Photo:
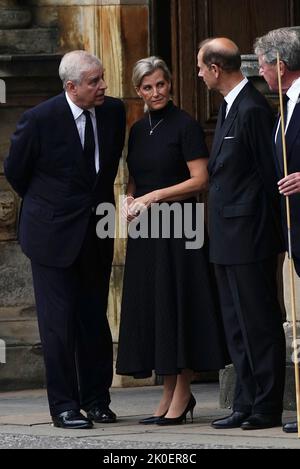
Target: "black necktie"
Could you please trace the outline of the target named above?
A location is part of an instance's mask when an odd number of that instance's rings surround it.
[[[222,118],[221,122],[221,126],[223,125],[226,118],[227,103],[225,99],[224,99],[221,106],[221,114]]]
[[[280,118],[278,130],[275,143],[276,147],[276,152],[277,156],[280,161],[283,161],[283,153],[282,134],[282,125],[281,120]],[[286,130],[287,120],[287,113],[289,97],[286,94],[283,98],[284,124]]]
[[[84,114],[86,118],[85,130],[84,147],[83,151],[88,173],[90,177],[92,182],[96,179],[95,156],[95,140],[93,126],[90,114],[90,111],[86,110],[85,109]]]

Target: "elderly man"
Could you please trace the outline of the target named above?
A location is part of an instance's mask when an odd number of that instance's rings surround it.
[[[236,371],[237,379],[233,405],[233,412],[230,416],[213,422],[212,427],[223,429],[240,427],[244,430],[267,428],[281,425],[285,359],[285,339],[282,324],[281,310],[277,298],[276,270],[278,253],[282,250],[280,228],[277,223],[278,199],[276,192],[276,178],[272,157],[271,137],[273,125],[272,113],[265,99],[241,73],[241,57],[237,46],[226,37],[205,40],[200,46],[198,57],[199,75],[210,89],[218,90],[224,97],[218,118],[214,141],[208,167],[210,177],[209,210],[210,258],[215,267],[227,344]]]
[[[124,142],[125,126],[125,115],[123,103],[117,99],[105,97],[106,85],[103,74],[103,67],[99,59],[83,51],[74,51],[65,55],[60,64],[59,72],[65,92],[26,112],[21,118],[16,131],[12,138],[10,151],[4,165],[6,177],[14,189],[23,198],[19,227],[19,240],[23,251],[31,260],[38,319],[46,369],[47,387],[50,411],[54,425],[63,428],[92,428],[92,421],[107,423],[115,421],[116,416],[109,408],[110,399],[109,390],[112,380],[112,340],[106,314],[109,283],[113,253],[113,239],[98,239],[96,233],[96,207],[103,202],[114,203],[113,187]],[[87,418],[79,412],[81,408],[87,412]]]
[[[282,146],[282,136],[279,118],[275,124],[273,136],[275,164],[279,181],[278,186],[280,194],[290,197],[292,253],[297,273],[300,277],[300,152],[300,32],[300,28],[281,28],[271,31],[263,37],[257,39],[255,43],[255,52],[258,56],[260,68],[260,73],[273,91],[278,91],[277,54],[279,51],[281,77],[284,96],[285,129],[286,135],[288,170],[289,175],[284,178]],[[287,237],[286,206],[284,197],[282,197],[282,220],[284,228],[287,250],[288,248]],[[289,423],[283,426],[284,431],[291,433],[297,432],[297,423]]]

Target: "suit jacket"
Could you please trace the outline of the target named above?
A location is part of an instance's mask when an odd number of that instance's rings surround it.
[[[278,190],[276,184],[276,173],[273,160],[271,139],[274,120],[272,112],[265,98],[257,91],[250,81],[241,91],[234,102],[222,127],[221,124],[221,111],[219,115],[211,155],[208,168],[210,177],[209,210],[210,258],[213,263],[227,265],[251,263],[265,259],[279,253],[282,249]]]
[[[298,103],[295,108],[288,128],[286,134],[287,155],[288,165],[288,173],[291,174],[296,172],[300,172],[300,103]],[[300,193],[289,196],[290,201],[291,221],[291,235],[293,256],[297,273],[300,277]],[[286,202],[285,197],[281,197],[282,218],[283,228],[285,236],[285,240],[286,250],[288,250],[287,221],[286,214]],[[275,145],[274,143],[274,155],[277,174],[279,180],[284,177],[283,158],[277,156]],[[278,125],[278,118],[273,133],[273,142],[275,142],[275,136]]]
[[[91,215],[99,203],[104,202],[114,203],[113,187],[124,143],[125,129],[125,112],[123,103],[118,99],[106,97],[103,105],[96,108],[96,115],[100,152],[100,170],[94,184],[90,182],[83,157],[83,150],[75,121],[64,92],[24,113],[19,122],[16,131],[12,137],[9,155],[4,163],[5,175],[16,192],[23,198],[19,224],[19,239],[23,252],[36,263],[56,267],[66,267],[71,265],[79,254]]]

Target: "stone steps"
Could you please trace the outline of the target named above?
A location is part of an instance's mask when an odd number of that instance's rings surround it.
[[[31,346],[39,344],[40,340],[35,312],[35,307],[22,308],[12,307],[8,307],[4,308],[0,308],[0,338],[5,341],[7,346],[23,346],[27,345]]]
[[[58,31],[54,28],[31,28],[29,29],[16,29],[12,30],[6,29],[0,29],[0,54],[52,54],[57,50],[58,36]]]
[[[35,388],[44,386],[44,366],[36,317],[35,312],[35,308],[30,306],[25,308],[15,307],[4,307],[0,308],[0,338],[5,344],[5,355],[2,347],[0,361],[0,391],[7,391],[17,389]]]

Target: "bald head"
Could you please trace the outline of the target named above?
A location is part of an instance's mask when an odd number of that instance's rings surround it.
[[[202,58],[203,63],[209,67],[213,64],[217,65],[219,67],[226,72],[236,72],[240,70],[241,64],[241,57],[239,49],[237,45],[231,40],[227,38],[219,37],[221,38],[214,38],[208,39],[204,41],[200,44],[200,50]]]

